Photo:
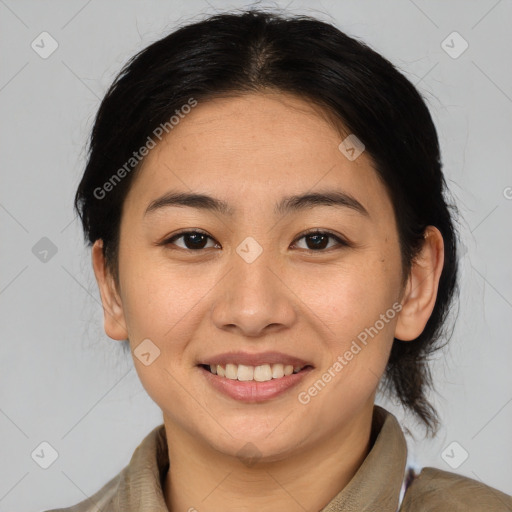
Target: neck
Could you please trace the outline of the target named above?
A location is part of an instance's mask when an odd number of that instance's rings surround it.
[[[198,443],[197,439],[169,422],[165,422],[169,453],[170,467],[165,479],[164,494],[167,507],[172,512],[184,511],[191,512],[228,512],[232,511],[255,512],[273,512],[277,510],[285,510],[290,512],[319,511],[324,507],[346,486],[363,462],[371,448],[372,408],[362,410],[350,423],[311,444],[304,444],[303,448],[280,460],[268,461],[261,459],[256,462],[243,464],[239,458],[224,454]]]

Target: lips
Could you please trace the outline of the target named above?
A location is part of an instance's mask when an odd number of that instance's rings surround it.
[[[245,372],[251,371],[251,367],[244,367],[241,374],[234,374],[234,365],[228,362],[226,371],[229,375],[211,372],[209,366],[201,364],[197,365],[201,375],[205,378],[207,383],[216,391],[235,400],[248,403],[259,403],[274,399],[286,394],[293,388],[299,385],[309,374],[313,370],[313,366],[307,365],[295,373],[289,373],[292,368],[291,364],[288,368],[287,375],[284,374],[284,369],[283,365],[276,363],[271,366],[274,373],[275,367],[281,367],[282,376],[278,375],[274,378],[273,376],[269,378],[269,364],[258,366],[261,367],[268,367],[259,372],[255,366],[253,376]],[[238,365],[236,368],[238,373],[242,365]],[[217,365],[217,370],[223,366]]]

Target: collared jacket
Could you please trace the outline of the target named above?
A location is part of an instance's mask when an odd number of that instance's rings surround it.
[[[373,411],[372,433],[373,444],[367,456],[351,480],[320,512],[501,512],[512,511],[512,497],[498,490],[470,478],[430,467],[424,467],[418,475],[406,467],[407,457],[407,447],[404,434],[395,416],[376,404]],[[168,512],[164,499],[163,486],[169,466],[166,434],[163,423],[150,432],[135,450],[129,463],[125,468],[88,499],[68,508],[53,509],[46,512],[160,512]]]

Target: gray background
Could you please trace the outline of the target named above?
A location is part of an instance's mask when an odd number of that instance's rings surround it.
[[[122,355],[119,343],[104,335],[102,311],[90,261],[71,202],[84,165],[84,145],[101,98],[124,62],[140,49],[171,31],[177,25],[226,8],[248,6],[249,2],[161,1],[26,1],[0,0],[0,32],[2,55],[0,74],[1,163],[0,214],[1,237],[0,308],[2,341],[0,347],[0,511],[32,511],[74,504],[90,495],[123,468],[144,436],[162,421],[161,411],[144,392],[130,359]],[[511,134],[512,93],[511,42],[512,1],[508,0],[454,1],[397,0],[392,2],[363,1],[281,2],[271,3],[330,21],[349,34],[362,39],[393,62],[419,88],[426,99],[438,129],[447,179],[462,215],[460,228],[465,245],[461,271],[461,294],[459,320],[449,347],[435,358],[433,368],[439,392],[431,396],[444,424],[435,440],[422,440],[422,430],[395,404],[380,399],[417,437],[408,439],[411,463],[434,466],[480,480],[512,495],[512,343],[512,289],[510,220],[512,211]],[[49,32],[59,45],[54,54],[43,60],[30,46],[43,30]],[[45,440],[58,451],[58,459],[47,469],[42,469],[30,455]],[[455,30],[470,44],[465,52],[453,59],[440,44]],[[38,243],[45,236],[58,251],[41,262]],[[460,461],[464,449],[470,456],[454,470],[445,460]],[[461,39],[447,39],[453,53],[461,50]]]

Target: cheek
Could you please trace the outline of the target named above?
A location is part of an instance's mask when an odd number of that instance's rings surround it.
[[[129,333],[133,338],[134,334],[147,336],[149,332],[156,333],[156,323],[160,322],[164,323],[168,321],[169,307],[180,302],[173,300],[174,285],[163,275],[164,269],[160,268],[152,255],[153,251],[145,248],[148,243],[142,235],[138,236],[132,233],[128,236],[121,233],[122,242],[119,251],[119,271],[122,283],[122,295],[123,309]]]
[[[133,259],[126,261],[123,302],[123,306],[134,365],[140,380],[147,393],[163,410],[172,395],[174,407],[179,411],[188,410],[190,405],[181,383],[186,381],[177,374],[187,371],[186,365],[190,365],[187,347],[205,313],[201,298],[213,284],[209,284],[207,279],[192,280],[189,273],[179,272],[171,272],[161,266],[151,265],[141,257],[140,260]],[[147,365],[137,355],[149,351],[151,362]],[[146,340],[150,340],[157,348],[152,347]]]
[[[134,253],[124,259],[124,280],[122,285],[123,293],[123,309],[132,350],[145,339],[151,339],[160,349],[159,364],[169,368],[181,365],[188,355],[187,348],[190,340],[198,330],[208,312],[208,292],[216,287],[221,276],[218,272],[187,269],[171,264],[163,258],[152,258],[152,254]]]
[[[201,284],[191,286],[191,277],[180,274],[166,272],[156,269],[152,270],[146,267],[143,273],[135,274],[125,288],[125,295],[123,299],[123,306],[130,336],[137,337],[152,337],[160,342],[171,337],[176,339],[184,324],[190,330],[190,322],[194,317],[193,310],[201,295],[205,281],[201,281]]]
[[[348,258],[343,264],[332,268],[327,272],[306,273],[308,279],[300,278],[296,284],[302,288],[299,294],[315,314],[310,318],[316,319],[316,326],[323,331],[319,336],[319,342],[324,344],[325,351],[324,367],[329,369],[338,360],[337,369],[330,369],[337,376],[330,387],[333,396],[325,402],[341,398],[368,396],[377,384],[386,366],[393,341],[394,329],[400,305],[397,301],[400,289],[401,268],[398,254],[382,256],[382,252],[377,251],[365,258],[354,258],[350,263]]]
[[[297,295],[303,299],[305,304],[313,308],[327,325],[334,326],[349,335],[354,335],[353,329],[360,329],[373,324],[395,301],[399,294],[400,278],[400,272],[397,265],[392,265],[377,254],[364,259],[355,257],[338,264],[323,268],[317,267],[312,267],[306,272],[298,273],[294,278],[294,290],[298,290]]]

